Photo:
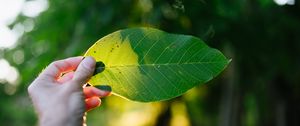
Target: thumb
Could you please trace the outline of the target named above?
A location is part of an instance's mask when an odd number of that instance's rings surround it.
[[[82,85],[86,83],[93,74],[95,67],[96,62],[94,58],[89,56],[90,57],[85,57],[81,62],[77,68],[74,74],[73,78],[73,82],[75,82],[75,85],[72,86],[75,87],[78,89],[82,87]]]

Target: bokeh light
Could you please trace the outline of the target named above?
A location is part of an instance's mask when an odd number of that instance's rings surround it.
[[[276,4],[281,5],[294,5],[295,4],[295,0],[274,0]]]
[[[19,73],[17,69],[13,67],[4,59],[0,59],[0,80],[2,81],[6,81],[10,84],[15,85],[17,84],[17,80],[19,76]]]

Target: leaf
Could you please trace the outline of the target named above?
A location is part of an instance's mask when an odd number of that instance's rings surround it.
[[[203,84],[215,77],[225,68],[230,61],[219,51],[209,47],[200,39],[189,35],[170,34],[153,28],[131,28],[129,29],[119,30],[104,37],[99,40],[86,52],[85,56],[92,56],[99,62],[105,63],[99,68],[101,72],[92,77],[89,83],[95,86],[98,85],[110,85],[114,94],[131,100],[145,102],[158,101],[170,99],[179,96],[196,85]]]

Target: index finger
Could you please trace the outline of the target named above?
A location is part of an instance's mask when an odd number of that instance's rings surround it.
[[[44,79],[53,81],[57,81],[57,80],[61,75],[62,73],[74,70],[76,69],[82,60],[83,57],[81,56],[77,56],[79,57],[73,57],[65,59],[52,62],[39,76],[40,79]]]

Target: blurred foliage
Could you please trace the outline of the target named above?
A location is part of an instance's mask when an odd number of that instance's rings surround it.
[[[87,1],[81,0],[70,1],[64,0],[50,0],[49,9],[36,18],[30,18],[20,15],[12,27],[18,23],[30,20],[34,22],[34,29],[26,33],[20,38],[17,46],[12,49],[0,49],[0,58],[5,58],[10,64],[18,69],[21,76],[19,85],[13,85],[0,81],[0,125],[30,126],[36,124],[37,119],[27,94],[27,87],[43,68],[52,61],[72,56],[81,55],[98,39],[114,31],[124,28],[139,26],[149,26],[158,28],[168,32],[175,33],[190,34],[201,38],[206,41],[209,46],[223,50],[226,56],[233,59],[231,65],[223,74],[206,85],[194,88],[184,95],[175,99],[163,102],[147,103],[138,103],[129,101],[113,96],[103,99],[102,106],[88,113],[88,125],[170,125],[174,126],[203,125],[213,125],[232,126],[243,125],[248,126],[257,125],[272,126],[277,125],[299,126],[300,86],[300,5],[298,0],[294,6],[278,6],[271,0],[174,0],[91,0]],[[24,53],[24,59],[20,59]]]

